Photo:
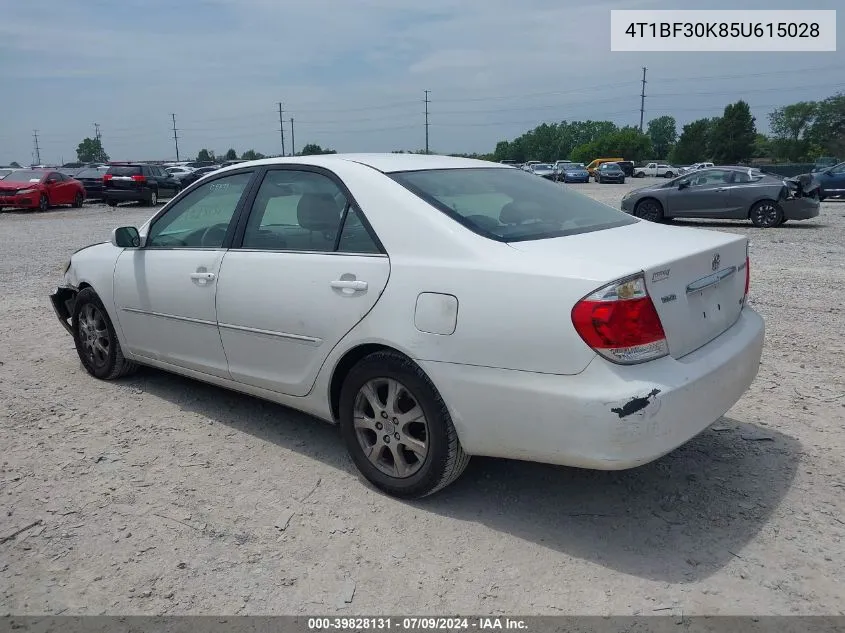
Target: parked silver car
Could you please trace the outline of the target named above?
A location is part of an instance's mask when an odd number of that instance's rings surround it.
[[[788,220],[804,220],[819,216],[818,181],[810,175],[786,179],[746,167],[713,167],[684,174],[667,182],[655,184],[634,190],[623,197],[620,207],[623,211],[646,220],[658,222],[674,218],[750,219],[755,226],[765,228],[777,226]]]

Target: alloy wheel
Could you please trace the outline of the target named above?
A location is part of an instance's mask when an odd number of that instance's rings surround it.
[[[779,211],[776,205],[770,202],[763,202],[756,206],[753,213],[754,217],[752,219],[757,226],[764,227],[770,227],[775,226],[780,223]]]
[[[411,392],[398,380],[391,378],[376,378],[368,381],[360,388],[355,398],[353,410],[353,419],[356,436],[365,456],[378,470],[391,477],[406,478],[415,474],[423,466],[429,451],[429,431],[428,422],[420,404]]]
[[[92,303],[87,303],[79,313],[78,326],[78,335],[84,352],[89,361],[97,368],[102,368],[107,364],[111,347],[111,339],[104,316],[97,306]]]

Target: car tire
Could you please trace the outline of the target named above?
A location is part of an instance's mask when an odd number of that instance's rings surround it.
[[[75,344],[79,358],[88,373],[97,378],[105,380],[112,380],[129,374],[137,369],[137,364],[124,357],[112,323],[101,300],[92,288],[85,288],[76,296],[72,316],[72,330]]]
[[[84,198],[82,194],[81,193],[77,193],[72,204],[73,208],[82,208],[84,202]]]
[[[779,205],[774,200],[763,200],[753,204],[749,212],[749,218],[754,226],[758,228],[770,228],[779,226],[783,217],[783,212]]]
[[[144,202],[147,206],[156,206],[158,203],[158,195],[156,190],[151,190],[151,191],[148,197]]]
[[[110,199],[106,199],[105,201],[108,206],[111,207],[117,207],[118,204],[117,201]]]
[[[625,180],[627,180],[623,177],[621,180],[621,184],[625,184]]]
[[[673,178],[675,174],[671,171],[668,171],[664,173],[664,177],[668,179]]]
[[[38,211],[45,212],[49,210],[49,200],[46,194],[42,194],[40,197]]]
[[[664,221],[664,211],[661,203],[653,198],[646,198],[646,199],[639,201],[634,208],[634,215],[639,218],[644,220],[658,223]]]
[[[363,476],[380,490],[399,498],[420,498],[436,492],[456,480],[467,466],[470,456],[463,451],[446,405],[427,375],[407,357],[392,351],[384,351],[369,355],[354,366],[345,379],[341,391],[339,405],[340,430],[350,456]],[[401,416],[417,409],[421,415],[402,424]],[[398,408],[400,415],[392,415]]]

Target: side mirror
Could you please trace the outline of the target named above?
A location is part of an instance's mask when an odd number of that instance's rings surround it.
[[[678,184],[678,189],[681,190],[689,187],[690,185],[690,181],[686,179],[682,179]]]
[[[119,248],[137,248],[141,247],[141,238],[138,229],[130,226],[120,227],[113,230],[111,238],[112,245]]]

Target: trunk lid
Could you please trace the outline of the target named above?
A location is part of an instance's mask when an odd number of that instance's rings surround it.
[[[642,221],[627,226],[558,238],[510,243],[511,247],[537,259],[536,265],[545,268],[562,266],[561,274],[596,280],[596,288],[625,276],[643,272],[647,288],[663,326],[671,357],[681,358],[708,343],[733,325],[738,319],[744,304],[747,240],[744,236],[700,229],[673,227]]]

